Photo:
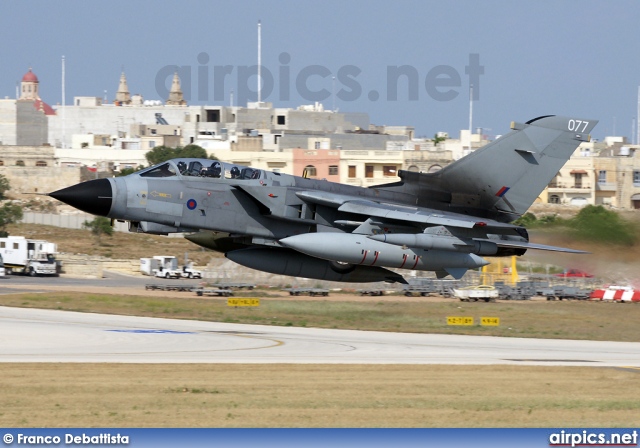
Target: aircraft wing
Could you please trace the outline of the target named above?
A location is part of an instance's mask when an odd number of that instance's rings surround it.
[[[510,241],[489,239],[479,240],[480,241],[485,241],[494,243],[499,247],[540,250],[562,252],[580,254],[587,254],[591,252],[589,252],[580,250],[540,244],[526,242]]]
[[[513,225],[460,214],[443,212],[417,207],[413,207],[367,200],[344,195],[333,195],[317,191],[302,191],[295,194],[303,200],[315,203],[335,207],[338,211],[398,221],[427,225],[441,225],[449,227],[467,228],[482,227],[488,229],[514,229],[518,227]]]

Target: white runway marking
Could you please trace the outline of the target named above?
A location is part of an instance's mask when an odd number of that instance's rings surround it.
[[[264,326],[68,312],[62,311],[0,307],[0,362],[104,362],[127,363],[269,363],[416,364],[487,364],[617,366],[640,367],[640,343],[557,340],[376,332]]]

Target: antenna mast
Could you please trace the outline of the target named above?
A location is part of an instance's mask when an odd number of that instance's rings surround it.
[[[637,145],[640,140],[640,85],[638,88],[638,101],[636,119],[636,126],[637,124],[636,133],[636,143]]]
[[[62,59],[62,86],[61,84],[62,101],[62,148],[66,147],[65,135],[66,129],[65,124],[66,126],[65,120],[66,116],[65,85],[65,57],[63,54]]]
[[[473,84],[470,85],[469,96],[470,103],[469,114],[469,129],[470,137],[469,137],[471,140],[472,128],[472,124],[473,104]]]
[[[257,81],[258,107],[260,107],[261,99],[261,22],[259,19],[258,24],[258,54],[257,77]]]

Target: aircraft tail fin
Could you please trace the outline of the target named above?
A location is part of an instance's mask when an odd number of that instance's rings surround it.
[[[589,141],[591,131],[599,121],[549,115],[536,118],[524,123],[511,123],[513,131],[435,173],[430,174],[401,172],[404,183],[413,183],[413,191],[419,198],[430,197],[439,202],[448,202],[447,208],[468,214],[484,215],[505,222],[511,221],[525,213],[530,206],[567,161],[581,142]]]

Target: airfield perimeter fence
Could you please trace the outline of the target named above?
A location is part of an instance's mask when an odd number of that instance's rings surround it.
[[[84,213],[66,214],[59,214],[35,212],[23,212],[23,217],[20,223],[29,224],[46,225],[63,228],[74,229],[82,229],[84,221],[92,221],[96,216]],[[113,226],[114,230],[118,232],[128,232],[128,222],[122,222],[115,220]],[[182,237],[182,234],[170,234],[169,237]]]

